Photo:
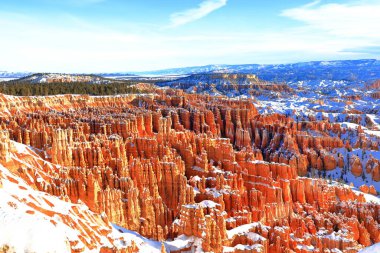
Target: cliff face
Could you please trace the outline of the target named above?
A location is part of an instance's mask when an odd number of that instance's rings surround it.
[[[137,95],[101,97],[80,96],[22,97],[0,96],[0,105],[2,113],[0,119],[0,163],[12,173],[23,180],[36,191],[44,192],[75,204],[85,204],[94,215],[104,213],[104,219],[149,238],[160,241],[184,237],[197,239],[191,243],[177,248],[167,242],[161,246],[171,253],[201,248],[205,251],[223,252],[307,252],[308,248],[320,253],[325,249],[338,249],[344,252],[355,252],[360,248],[380,241],[380,205],[366,202],[367,195],[360,194],[341,184],[331,184],[323,179],[299,177],[307,175],[311,170],[326,172],[338,168],[351,170],[355,176],[364,172],[372,174],[375,180],[380,180],[379,162],[374,156],[365,163],[357,156],[346,157],[342,150],[349,149],[356,145],[371,149],[373,140],[359,139],[357,144],[344,142],[339,136],[343,136],[346,130],[337,125],[322,121],[297,122],[281,114],[260,115],[251,100],[233,100],[201,95],[189,95],[177,90],[168,89],[149,95]],[[100,240],[94,240],[87,244],[88,248],[100,246]],[[19,143],[30,146],[33,150],[23,151]],[[109,244],[102,250],[114,250]],[[76,251],[75,245],[71,245],[71,250]]]

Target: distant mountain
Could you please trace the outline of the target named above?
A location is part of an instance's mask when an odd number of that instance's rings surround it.
[[[175,80],[155,83],[159,86],[167,86],[174,88],[183,89],[190,93],[196,93],[216,95],[226,95],[230,97],[239,96],[259,96],[264,95],[268,97],[275,97],[286,96],[292,93],[292,89],[286,84],[276,84],[266,81],[260,80],[256,75],[252,74],[230,73],[204,73],[200,74],[195,74]]]
[[[141,75],[117,73],[109,73],[105,74],[101,73],[102,74],[96,74],[102,77],[107,78],[114,80],[128,80],[146,82],[150,82],[148,83],[159,81],[168,81],[178,79],[185,76],[189,76],[187,75]]]
[[[112,73],[96,73],[96,75],[109,78],[113,78],[128,77],[138,77],[138,75],[125,72],[114,72]]]
[[[4,71],[0,71],[0,79],[11,79],[20,78],[33,74],[30,72],[12,72]]]
[[[133,73],[137,75],[153,76],[168,75],[185,75],[201,73],[220,71],[228,70],[228,67],[235,66],[240,66],[238,65],[207,65],[205,66],[186,67],[180,68],[175,68],[159,70],[152,71],[134,72]]]
[[[27,76],[23,77],[14,81],[18,82],[39,83],[64,83],[79,82],[86,83],[101,84],[105,83],[116,82],[116,80],[109,79],[99,76],[95,75],[77,74],[71,74],[51,73],[36,73],[38,74],[34,74]]]
[[[126,80],[155,80],[159,79],[164,80],[171,80],[192,74],[207,73],[242,73],[255,74],[261,79],[268,81],[281,82],[314,81],[326,80],[337,81],[355,81],[371,82],[380,78],[380,60],[372,59],[366,59],[362,60],[350,60],[328,61],[318,61],[284,64],[250,64],[230,65],[224,64],[165,69],[161,70],[138,72],[127,72],[99,73],[95,74],[96,76],[113,79]],[[0,71],[0,79],[12,79],[25,77],[34,74],[29,72],[14,72]],[[90,74],[76,74],[72,76],[81,76]],[[66,75],[64,74],[55,74],[58,75]]]
[[[194,74],[210,72],[217,73],[249,73],[258,75],[262,80],[281,82],[292,82],[310,80],[326,80],[339,81],[343,80],[348,81],[363,81],[365,82],[380,79],[380,61],[373,59],[367,59],[363,60],[352,60],[330,61],[319,61],[285,64],[271,64],[265,65],[255,64],[233,65],[210,65],[198,67],[193,67],[169,69],[156,71],[134,73],[141,75],[165,75]]]

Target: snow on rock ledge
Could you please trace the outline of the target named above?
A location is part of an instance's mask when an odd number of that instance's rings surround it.
[[[21,179],[11,174],[8,169],[0,164],[0,180],[2,187],[0,187],[0,247],[8,248],[11,252],[37,252],[41,253],[46,252],[70,252],[74,251],[99,252],[107,248],[124,248],[126,253],[136,249],[135,243],[127,237],[113,229],[108,221],[106,216],[93,213],[83,204],[73,204],[63,201],[58,198],[33,189],[29,186]]]

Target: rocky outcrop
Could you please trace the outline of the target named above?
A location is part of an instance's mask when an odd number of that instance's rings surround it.
[[[358,177],[359,176],[361,176],[363,172],[362,164],[358,156],[353,155],[350,159],[350,165],[352,174]]]

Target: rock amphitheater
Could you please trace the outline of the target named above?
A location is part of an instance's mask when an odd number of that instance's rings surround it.
[[[380,181],[380,162],[373,156],[364,165],[359,157],[352,156],[348,160],[339,150],[357,148],[379,150],[379,139],[367,138],[360,130],[350,130],[324,120],[298,121],[280,114],[260,115],[250,99],[230,99],[205,95],[189,94],[173,89],[158,89],[153,94],[94,97],[83,95],[71,95],[40,97],[17,97],[0,95],[0,186],[1,210],[12,209],[25,219],[40,217],[51,229],[66,228],[62,241],[70,252],[220,252],[259,253],[356,252],[365,247],[380,242],[380,205],[373,196],[377,194],[373,186],[362,186],[359,191],[348,185],[315,177],[305,177],[311,169],[324,172],[338,168],[351,170],[352,174],[359,176],[365,171],[376,181]],[[349,131],[358,137],[353,144],[342,138]],[[12,252],[12,246],[4,246],[0,252]]]

